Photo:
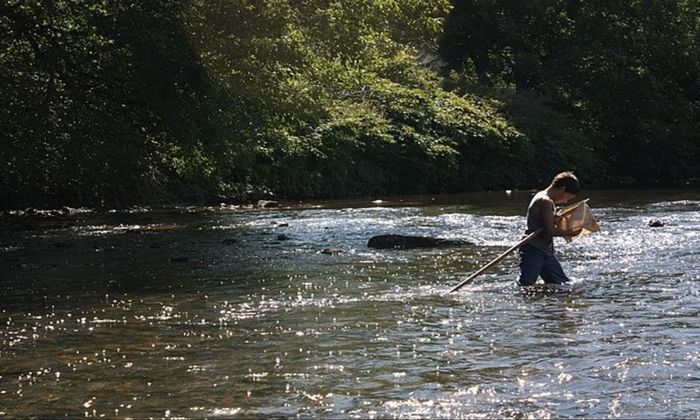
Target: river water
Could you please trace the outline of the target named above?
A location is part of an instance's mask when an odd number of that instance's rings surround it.
[[[181,208],[77,214],[55,227],[55,221],[37,221],[38,229],[3,232],[0,247],[0,414],[13,417],[65,415],[83,417],[326,417],[330,418],[519,417],[699,417],[700,411],[700,191],[586,191],[603,231],[568,244],[556,238],[557,253],[574,283],[566,288],[525,291],[514,285],[519,270],[515,255],[455,294],[448,289],[521,238],[530,192],[494,193],[394,198],[378,203],[368,200],[317,202],[263,210]],[[416,250],[375,250],[365,247],[370,236],[387,233],[414,234],[472,241],[475,246]],[[661,228],[647,226],[652,218],[666,222]],[[333,247],[344,252],[328,256],[320,250]]]

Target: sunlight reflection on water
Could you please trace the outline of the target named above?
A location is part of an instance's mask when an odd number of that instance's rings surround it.
[[[452,286],[521,237],[528,194],[513,194],[505,207],[475,211],[475,203],[371,207],[307,208],[269,211],[161,214],[157,223],[152,214],[81,215],[74,228],[11,234],[0,249],[3,271],[0,322],[0,410],[10,417],[66,415],[93,417],[265,417],[472,417],[696,417],[700,412],[697,383],[700,378],[699,280],[700,202],[681,192],[663,201],[639,193],[630,206],[602,194],[596,212],[604,231],[569,244],[557,243],[560,260],[575,282],[566,288],[517,288],[517,258],[511,257],[456,294],[447,293]],[[388,232],[470,240],[475,246],[420,250],[373,250],[366,247],[368,237]],[[338,256],[320,253],[327,246],[343,250]],[[650,219],[664,219],[664,228],[649,228]]]

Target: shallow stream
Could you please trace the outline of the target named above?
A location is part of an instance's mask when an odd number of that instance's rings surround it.
[[[529,192],[403,197],[396,199],[313,202],[272,209],[180,209],[78,214],[69,218],[63,227],[44,227],[54,221],[39,221],[36,229],[0,233],[0,414],[13,417],[66,415],[84,417],[385,417],[699,417],[700,405],[700,191],[585,191],[603,231],[568,244],[554,242],[561,262],[574,281],[570,287],[529,292],[516,287],[518,257],[510,257],[475,282],[450,295],[450,288],[521,238]],[[370,236],[388,233],[411,234],[472,241],[475,246],[408,250],[375,250],[365,247]],[[342,250],[337,256],[321,253],[325,247]],[[650,228],[648,222],[662,219],[664,227]]]

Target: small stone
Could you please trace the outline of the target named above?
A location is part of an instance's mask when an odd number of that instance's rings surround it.
[[[263,208],[270,208],[279,207],[279,202],[270,200],[259,200],[257,204],[258,207]]]
[[[649,221],[649,226],[652,227],[662,227],[666,224],[663,221],[656,219],[654,220]]]

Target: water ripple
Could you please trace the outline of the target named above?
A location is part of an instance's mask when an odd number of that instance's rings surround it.
[[[0,324],[0,412],[11,417],[77,416],[94,417],[244,417],[421,418],[698,417],[700,286],[700,202],[689,193],[599,193],[591,202],[604,230],[569,244],[556,243],[561,262],[575,281],[567,287],[521,289],[514,284],[519,269],[513,256],[455,294],[448,289],[521,238],[529,192],[487,197],[490,208],[475,202],[485,195],[465,196],[452,203],[444,198],[394,205],[389,201],[373,206],[338,203],[321,208],[312,205],[267,211],[83,214],[72,228],[8,234],[0,249],[3,267]],[[369,236],[387,233],[412,234],[473,241],[475,246],[457,248],[379,251],[365,247]],[[327,246],[343,250],[338,256],[320,253]],[[649,220],[663,220],[662,228],[650,228]]]

